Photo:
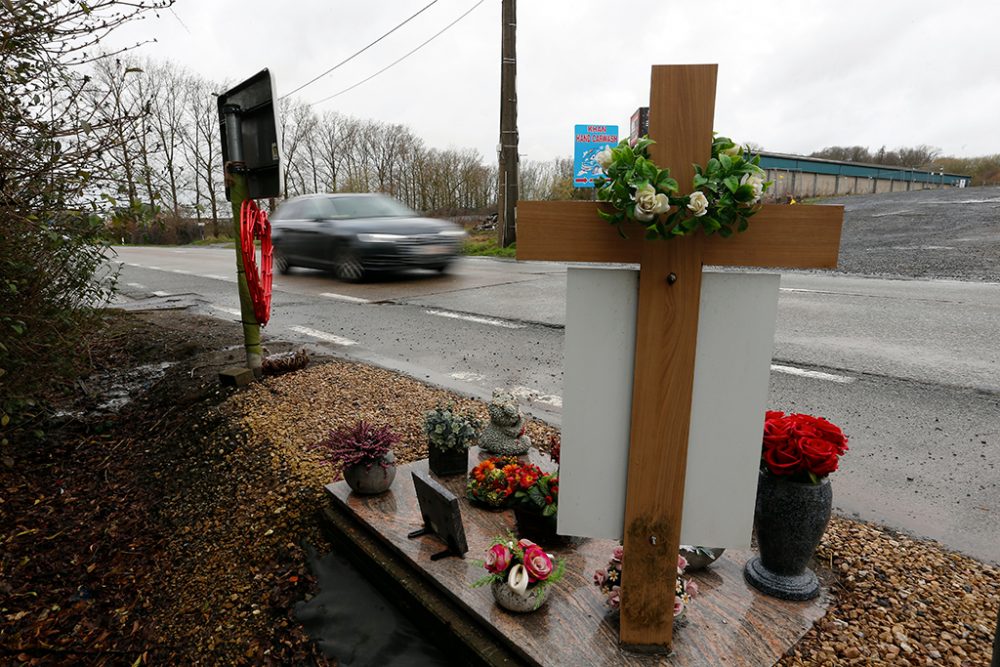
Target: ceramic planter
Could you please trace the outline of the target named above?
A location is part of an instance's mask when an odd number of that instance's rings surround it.
[[[389,489],[396,475],[395,457],[393,453],[389,452],[381,459],[386,465],[376,462],[370,464],[360,463],[344,468],[343,477],[353,491],[357,493],[370,495],[383,493]]]
[[[724,548],[714,548],[700,547],[696,549],[695,547],[687,548],[682,546],[680,550],[680,555],[686,559],[688,564],[687,571],[696,571],[704,569],[721,557],[725,550]]]
[[[746,565],[744,571],[746,581],[765,594],[788,600],[805,600],[815,598],[819,593],[819,583],[815,574],[808,566],[829,522],[832,506],[832,490],[828,477],[817,485],[788,481],[763,470],[759,479],[755,519],[759,556],[752,558]]]
[[[447,450],[443,450],[429,443],[429,467],[432,473],[439,476],[444,476],[460,474],[465,474],[468,470],[468,450],[463,446],[454,447]]]
[[[517,613],[528,613],[536,610],[544,604],[547,598],[548,587],[537,587],[529,588],[524,596],[519,595],[505,582],[494,581],[491,585],[491,590],[498,605],[506,610]]]

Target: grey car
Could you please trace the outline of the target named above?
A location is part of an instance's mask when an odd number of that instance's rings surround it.
[[[342,281],[359,281],[371,272],[416,268],[425,268],[444,272],[459,254],[465,233],[462,228],[448,221],[425,218],[393,198],[379,194],[343,194],[306,195],[293,198],[281,203],[271,218],[275,268],[285,274],[294,266],[331,270]]]

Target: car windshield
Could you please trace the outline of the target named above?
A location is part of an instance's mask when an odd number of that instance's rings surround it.
[[[332,204],[336,212],[335,217],[340,218],[407,217],[417,216],[416,212],[396,200],[389,197],[377,196],[349,196],[331,198],[327,201]]]

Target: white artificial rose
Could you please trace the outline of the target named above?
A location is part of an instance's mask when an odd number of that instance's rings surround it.
[[[695,217],[700,217],[706,214],[708,207],[708,200],[702,191],[696,191],[689,196],[689,201],[686,207],[693,212]]]
[[[731,157],[735,157],[743,155],[743,149],[740,144],[736,143],[731,147],[720,151],[720,154],[726,155]]]
[[[650,184],[638,188],[632,198],[636,202],[635,211],[635,218],[641,222],[647,222],[653,219],[658,204],[657,199],[657,194],[654,187]]]
[[[508,586],[518,595],[522,597],[526,596],[527,587],[529,582],[529,576],[527,571],[523,564],[516,564],[511,568],[508,579]]]
[[[598,152],[595,158],[596,162],[606,171],[611,165],[613,161],[612,150],[610,146],[605,146],[605,148]]]
[[[756,173],[748,173],[743,176],[740,182],[740,185],[750,185],[754,193],[754,197],[752,203],[759,201],[763,193],[763,179]]]
[[[655,214],[660,214],[667,213],[670,208],[669,200],[666,194],[660,193],[656,195],[654,208],[652,212]]]

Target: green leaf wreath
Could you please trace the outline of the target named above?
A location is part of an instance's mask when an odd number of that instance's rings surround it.
[[[747,230],[749,218],[759,211],[761,197],[773,183],[763,181],[765,173],[759,166],[760,155],[745,156],[743,147],[726,137],[714,136],[711,158],[706,166],[694,165],[695,172],[691,194],[680,195],[677,181],[670,176],[669,169],[661,169],[649,159],[648,148],[656,142],[644,137],[631,146],[626,139],[613,148],[607,147],[596,156],[607,177],[597,179],[597,200],[609,202],[614,208],[614,212],[598,211],[601,217],[618,228],[619,233],[624,237],[621,225],[628,218],[644,226],[647,239],[667,239],[690,234],[700,227],[708,235],[718,233],[724,237]]]

